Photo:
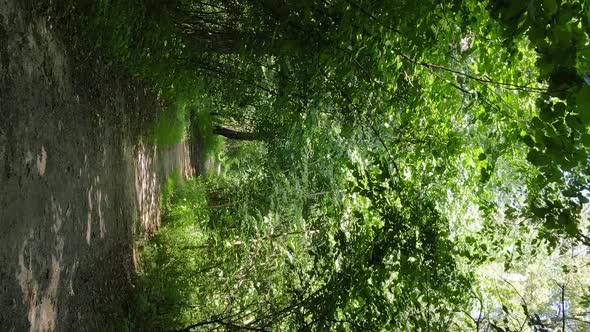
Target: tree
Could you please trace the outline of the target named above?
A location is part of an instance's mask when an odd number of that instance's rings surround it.
[[[236,140],[261,140],[258,156],[201,188],[210,202],[232,202],[219,209],[206,209],[197,226],[208,254],[198,253],[183,265],[200,270],[215,265],[197,280],[179,270],[186,287],[186,302],[199,301],[199,310],[184,305],[171,324],[179,328],[211,325],[215,328],[273,330],[444,330],[462,322],[478,280],[473,271],[483,264],[498,260],[507,270],[526,260],[523,242],[534,248],[556,248],[565,240],[589,244],[581,208],[588,203],[590,95],[588,45],[589,32],[588,1],[431,1],[307,0],[303,1],[225,0],[216,2],[183,0],[154,5],[146,12],[156,15],[171,45],[162,51],[161,39],[133,38],[147,44],[139,51],[158,72],[157,86],[169,93],[198,85],[194,103],[217,114],[212,132]],[[169,213],[191,211],[190,195],[184,195]],[[487,319],[485,324],[500,331],[514,326]],[[259,241],[277,234],[293,234],[279,241]],[[175,262],[187,259],[172,253]],[[249,128],[244,133],[230,128]]]

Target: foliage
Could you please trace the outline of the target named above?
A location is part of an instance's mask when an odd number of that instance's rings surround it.
[[[200,234],[195,227],[195,220],[203,220],[203,211],[207,206],[204,194],[202,181],[194,180],[174,189],[173,180],[169,180],[166,186],[166,190],[163,199],[163,222],[165,226],[142,251],[143,264],[139,287],[142,291],[137,296],[133,320],[138,330],[166,330],[169,326],[192,319],[187,313],[185,308],[193,308],[197,303],[190,302],[197,294],[198,289],[194,287],[200,260],[191,254],[198,252],[198,248],[205,241],[206,237]]]
[[[563,330],[563,325],[567,326],[565,331],[588,331],[588,306],[584,301],[584,294],[587,293],[589,281],[588,256],[585,252],[587,248],[564,243],[561,247],[547,255],[530,256],[508,272],[501,264],[495,263],[486,264],[478,270],[480,283],[475,286],[473,302],[470,308],[471,316],[459,330],[473,329],[478,330],[519,331],[529,327],[534,330]]]
[[[214,135],[212,126],[213,122],[207,108],[206,99],[199,101],[198,106],[193,106],[190,111],[190,137],[194,139],[202,148],[200,157],[206,160],[213,159],[219,156],[224,147],[224,140],[221,136]]]
[[[513,323],[506,298],[522,292],[522,285],[504,286],[497,298],[509,309],[498,312],[498,302],[483,303],[483,294],[490,294],[489,278],[479,273],[491,266],[524,273],[547,253],[571,245],[590,244],[583,206],[588,203],[590,130],[589,5],[587,0],[491,1],[462,0],[434,1],[305,0],[301,1],[233,0],[203,1],[78,2],[73,10],[79,14],[84,33],[108,50],[128,70],[151,83],[161,95],[195,119],[191,134],[209,141],[222,125],[233,131],[235,137],[257,142],[226,143],[227,153],[217,158],[226,165],[219,176],[195,180],[172,197],[167,215],[170,221],[146,251],[146,296],[152,304],[146,309],[157,328],[240,330],[443,330],[470,327],[500,331],[540,327],[533,314],[543,308],[525,307]],[[490,313],[485,321],[474,318],[471,311],[475,302]],[[162,126],[164,132],[175,132],[180,126]],[[169,118],[180,123],[183,116],[176,113]]]
[[[186,126],[186,122],[185,106],[176,106],[176,107],[165,110],[159,117],[153,129],[152,139],[155,143],[161,146],[168,146],[173,145],[181,141],[185,136]]]
[[[177,144],[184,136],[187,125],[187,117],[186,110],[195,104],[195,98],[201,89],[201,81],[192,72],[178,69],[174,61],[183,51],[183,46],[178,39],[174,37],[174,24],[167,13],[160,11],[159,1],[113,1],[65,0],[52,3],[51,15],[61,22],[68,35],[75,36],[72,46],[84,50],[86,60],[94,53],[105,54],[110,63],[121,71],[143,81],[148,82],[151,88],[163,100],[164,110],[158,116],[151,131],[150,139],[163,146]]]
[[[590,68],[588,46],[590,2],[584,1],[570,1],[549,0],[541,2],[519,3],[509,3],[495,2],[492,7],[492,12],[503,25],[508,44],[516,35],[525,34],[539,55],[536,63],[539,70],[539,78],[547,81],[548,90],[537,98],[538,116],[531,119],[526,133],[520,134],[530,149],[526,159],[539,169],[538,179],[529,186],[531,193],[529,198],[533,214],[544,221],[544,226],[548,232],[565,233],[588,243],[588,238],[576,227],[581,211],[581,205],[589,200],[582,192],[588,185],[586,174],[590,136],[587,129],[590,122],[590,80],[586,74]],[[547,188],[553,185],[553,190]]]

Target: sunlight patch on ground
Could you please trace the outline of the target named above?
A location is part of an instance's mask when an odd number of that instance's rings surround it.
[[[18,254],[18,270],[16,274],[16,279],[21,289],[23,296],[23,303],[28,309],[27,317],[30,324],[30,331],[55,331],[58,316],[57,307],[57,297],[60,285],[62,270],[63,260],[64,238],[60,233],[64,218],[69,213],[69,209],[63,210],[53,196],[51,199],[51,213],[54,220],[54,223],[51,229],[56,238],[51,255],[51,265],[45,273],[45,278],[49,281],[45,286],[38,280],[43,278],[43,271],[35,271],[33,267],[33,259],[36,251],[34,239],[34,231],[30,230],[29,236],[24,242]]]
[[[47,153],[43,145],[41,148],[41,151],[37,158],[37,168],[40,176],[44,176],[46,171],[47,159]]]
[[[139,220],[140,230],[144,231],[148,234],[153,233],[160,225],[160,217],[159,200],[158,196],[159,190],[156,190],[159,185],[157,175],[152,171],[154,162],[153,157],[156,153],[156,147],[151,147],[152,151],[149,151],[144,145],[139,145],[136,160],[135,184],[137,201],[139,213]]]
[[[108,197],[106,193],[104,196],[101,187],[101,181],[100,176],[96,176],[93,181],[93,183],[87,191],[87,213],[86,232],[85,236],[87,244],[90,246],[93,235],[93,223],[98,222],[99,235],[101,239],[104,239],[107,232],[103,212],[103,199],[106,203]]]

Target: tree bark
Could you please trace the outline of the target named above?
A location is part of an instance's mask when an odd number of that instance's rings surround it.
[[[229,139],[237,140],[252,141],[259,140],[261,139],[260,135],[256,133],[235,131],[231,129],[219,126],[215,126],[213,130],[214,134],[223,136]]]

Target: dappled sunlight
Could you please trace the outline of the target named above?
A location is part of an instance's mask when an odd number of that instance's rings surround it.
[[[13,275],[21,296],[18,300],[26,309],[26,317],[31,331],[57,331],[65,314],[71,320],[79,319],[79,308],[66,307],[71,303],[78,303],[76,299],[86,296],[84,290],[88,282],[83,275],[89,275],[94,278],[94,270],[100,266],[93,267],[92,252],[98,251],[106,255],[105,262],[109,261],[108,254],[126,258],[126,251],[111,253],[112,248],[127,248],[131,266],[124,269],[125,281],[131,283],[132,274],[138,263],[137,247],[132,239],[154,233],[160,225],[159,195],[163,180],[178,165],[184,165],[181,160],[189,161],[188,156],[179,156],[174,154],[188,151],[185,147],[172,149],[165,156],[176,161],[159,158],[157,148],[140,145],[127,151],[136,151],[136,158],[130,158],[131,164],[124,165],[134,177],[116,183],[106,177],[104,169],[113,163],[109,155],[101,153],[102,158],[106,158],[105,167],[92,168],[93,156],[88,153],[81,155],[81,167],[72,167],[75,178],[80,178],[80,182],[65,187],[60,174],[56,177],[56,170],[50,167],[50,148],[40,147],[38,158],[31,153],[24,153],[23,159],[28,163],[42,163],[39,173],[31,175],[31,190],[43,181],[48,181],[52,193],[46,198],[40,195],[28,204],[38,204],[42,207],[31,211],[26,233],[19,245]],[[134,184],[131,188],[125,188],[129,202],[115,202],[110,198],[117,195],[113,186],[120,186],[125,183]],[[125,231],[132,236],[126,239]],[[64,195],[60,188],[64,189],[68,195]],[[133,208],[129,211],[124,210],[128,206]],[[185,170],[179,170],[184,175]],[[79,246],[83,243],[85,248]]]
[[[62,276],[63,264],[64,239],[61,233],[61,229],[65,215],[67,214],[56,201],[54,197],[51,197],[51,211],[50,215],[54,221],[51,230],[55,237],[51,253],[51,261],[50,266],[46,269],[44,277],[47,281],[42,281],[43,271],[35,270],[33,263],[36,247],[33,230],[30,231],[29,236],[25,240],[19,251],[18,258],[18,269],[16,275],[16,279],[21,289],[23,297],[23,303],[28,309],[28,318],[30,325],[30,331],[54,331],[56,328],[56,323],[58,311],[58,292]]]
[[[135,157],[135,192],[139,214],[139,233],[150,234],[160,227],[160,219],[159,194],[163,181],[171,174],[176,171],[181,175],[180,179],[187,178],[194,174],[194,169],[191,165],[190,150],[188,143],[184,142],[168,148],[161,148],[154,146],[147,147],[143,144],[138,145]]]
[[[590,2],[586,0],[502,1],[247,1],[34,1],[0,0],[0,226],[0,236],[0,332],[7,331],[460,331],[580,331],[590,324],[590,219],[590,75]]]
[[[171,147],[158,149],[157,154],[158,161],[161,165],[161,176],[165,177],[166,175],[171,174],[175,171],[178,171],[181,176],[181,179],[190,177],[195,174],[195,170],[191,162],[190,144],[185,141]]]
[[[137,221],[131,231],[133,238],[144,237],[153,234],[160,226],[161,215],[160,206],[160,194],[162,185],[166,178],[174,172],[178,172],[180,181],[194,175],[194,168],[191,164],[190,147],[188,142],[182,142],[171,147],[163,148],[155,146],[147,146],[141,143],[136,147],[134,160],[135,188],[134,195],[136,199],[137,209]],[[140,259],[137,245],[133,245],[132,252],[132,257],[134,268],[138,269],[140,265]]]
[[[91,238],[92,224],[92,220],[93,202],[91,196],[92,188],[91,186],[87,193],[87,202],[88,206],[87,219],[86,237],[86,241],[90,246]]]
[[[99,236],[102,240],[106,234],[106,224],[103,215],[103,204],[107,199],[108,196],[105,193],[104,199],[101,188],[100,176],[96,176],[93,181],[93,183],[87,191],[87,207],[86,230],[85,235],[87,244],[90,246],[93,235],[93,223],[98,223]]]
[[[135,191],[139,216],[139,232],[149,234],[154,232],[160,225],[159,193],[159,186],[157,174],[153,173],[154,156],[156,153],[156,147],[145,147],[142,143],[138,147],[135,162]]]
[[[55,22],[47,17],[36,17],[37,4],[6,0],[0,7],[0,223],[3,230],[0,234],[0,331],[62,331],[111,330],[108,324],[121,324],[120,316],[124,314],[132,285],[134,240],[145,232],[151,234],[159,227],[160,212],[158,207],[161,183],[180,163],[175,160],[190,160],[185,156],[175,155],[184,151],[173,146],[165,158],[158,158],[158,152],[153,145],[137,145],[138,135],[154,121],[147,115],[159,107],[156,97],[149,94],[144,86],[114,74],[107,64],[93,56],[78,59],[76,52],[66,52],[63,39],[54,33]]]
[[[44,147],[42,145],[40,153],[37,158],[37,168],[40,176],[44,176],[45,174],[46,167],[47,161],[47,153]]]

